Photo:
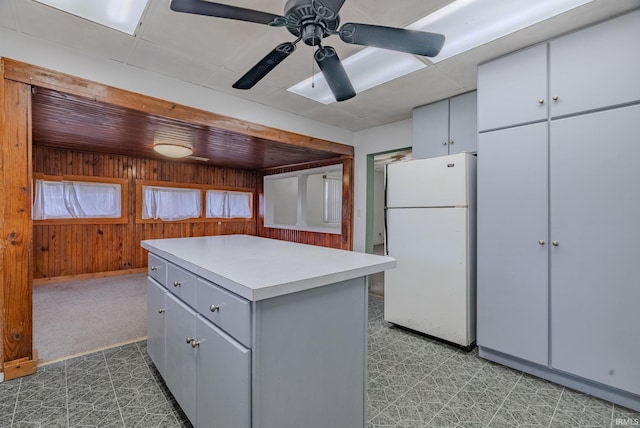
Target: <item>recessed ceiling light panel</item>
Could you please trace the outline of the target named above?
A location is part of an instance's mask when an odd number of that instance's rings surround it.
[[[34,0],[38,2],[77,16],[117,30],[132,35],[134,35],[143,13],[149,0],[38,0]]]
[[[445,44],[439,54],[430,60],[435,63],[467,51],[533,25],[593,1],[593,0],[480,0],[458,0],[408,26],[407,29],[440,33],[444,34],[446,38]]]
[[[366,48],[342,61],[342,62],[356,92],[360,93],[366,90],[403,76],[426,67],[425,63],[419,60],[416,56],[400,52],[374,48]],[[318,73],[313,76],[289,88],[288,91],[328,105],[336,101],[322,73]]]

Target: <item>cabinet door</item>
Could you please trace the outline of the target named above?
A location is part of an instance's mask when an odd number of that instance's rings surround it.
[[[165,298],[166,290],[153,279],[149,277],[147,279],[147,323],[148,327],[147,338],[147,352],[160,373],[164,378],[165,372]]]
[[[547,44],[541,44],[478,66],[478,127],[480,131],[505,127],[544,120],[547,116]]]
[[[195,338],[196,315],[192,310],[174,296],[167,292],[166,297],[165,326],[166,337],[165,350],[165,381],[181,408],[193,423],[196,419],[196,377],[195,356],[196,350],[187,342],[187,338]]]
[[[543,365],[548,365],[548,215],[547,122],[479,134],[477,198],[477,344],[501,352]]]
[[[250,428],[251,396],[251,352],[221,330],[199,316],[197,322],[197,332],[198,350],[196,360],[197,374],[197,421],[196,426],[214,428]]]
[[[627,103],[640,100],[640,85],[637,80],[640,75],[640,55],[638,55],[638,40],[640,40],[640,10],[626,15],[554,40],[550,44],[550,107],[552,117]]]
[[[640,199],[638,195],[640,147],[637,140],[640,133],[640,105],[553,121],[551,125],[551,239],[559,244],[551,247],[551,333],[551,367],[640,395],[640,332],[638,314],[640,310],[640,289],[638,277],[638,256],[640,252]]]
[[[449,128],[449,101],[448,99],[414,109],[413,114],[413,145],[412,149],[414,158],[427,158],[446,155],[448,154]]]
[[[449,154],[454,154],[464,152],[477,152],[477,93],[476,91],[454,97],[450,99],[450,119],[449,142]]]

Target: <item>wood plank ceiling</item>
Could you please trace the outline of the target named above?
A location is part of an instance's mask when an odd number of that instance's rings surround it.
[[[239,132],[192,123],[151,114],[49,89],[34,87],[32,98],[32,138],[35,145],[81,151],[125,155],[137,157],[167,159],[153,151],[154,140],[171,140],[193,146],[193,156],[178,161],[204,163],[211,165],[255,170],[330,159],[340,159],[341,155],[331,151],[299,146],[243,134]],[[194,157],[207,159],[199,160]]]

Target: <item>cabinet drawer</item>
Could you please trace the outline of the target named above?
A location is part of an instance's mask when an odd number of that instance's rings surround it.
[[[235,295],[210,282],[197,278],[197,296],[196,309],[200,314],[225,331],[247,347],[251,347],[251,319],[250,302]]]
[[[157,281],[162,285],[166,287],[167,285],[167,262],[153,254],[149,253],[148,256],[148,275],[153,278]]]
[[[169,291],[178,297],[187,304],[192,307],[195,307],[196,289],[196,276],[189,272],[170,263],[168,263],[167,272],[167,282],[166,286]]]

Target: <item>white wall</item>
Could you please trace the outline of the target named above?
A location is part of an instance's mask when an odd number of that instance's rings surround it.
[[[409,147],[412,145],[412,119],[402,121],[357,132],[354,139],[355,152],[354,173],[355,179],[354,188],[354,250],[364,252],[366,239],[366,194],[367,176],[366,163],[367,155],[377,153]]]
[[[303,117],[212,90],[204,87],[123,64],[114,60],[107,60],[87,55],[76,50],[42,40],[0,27],[0,56],[17,60],[119,88],[231,117],[275,128],[336,142],[353,145],[353,133],[347,130],[324,124]]]

